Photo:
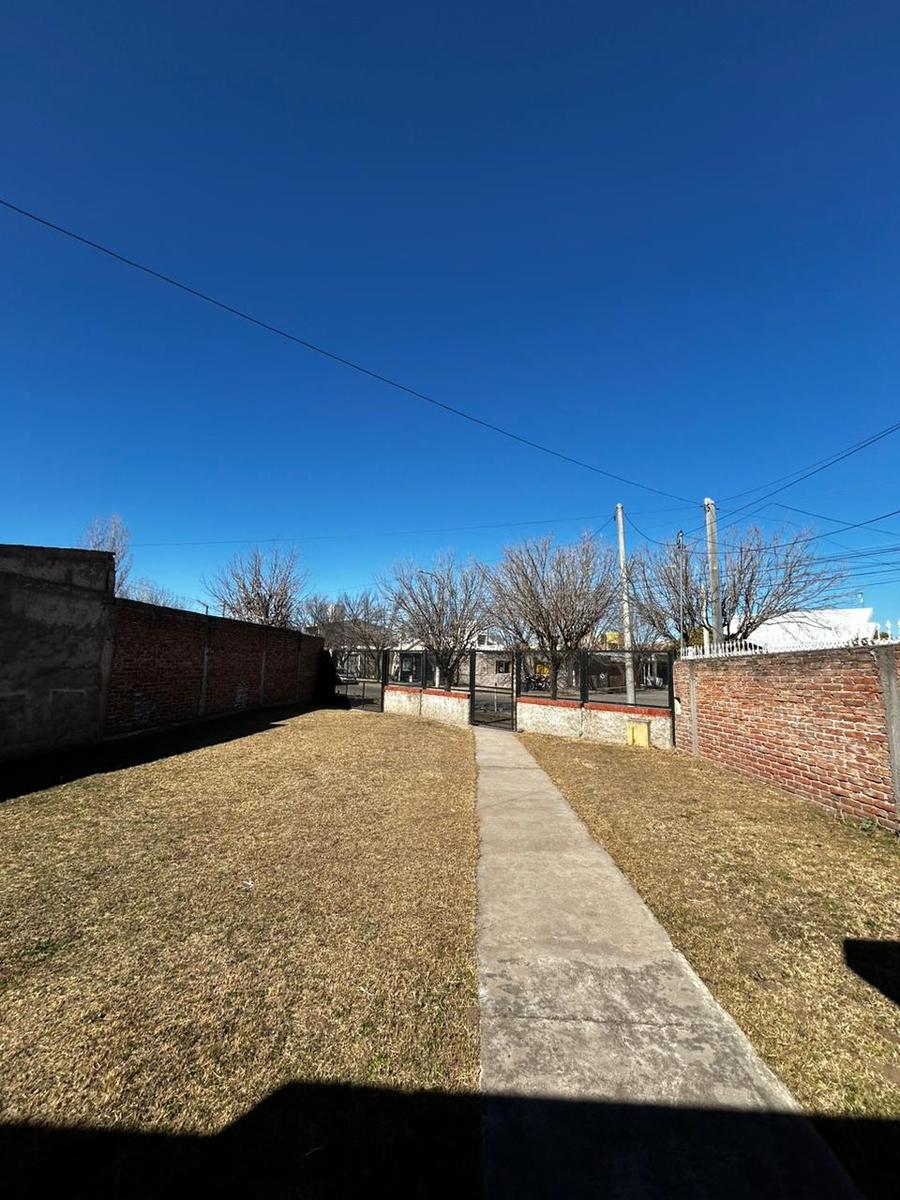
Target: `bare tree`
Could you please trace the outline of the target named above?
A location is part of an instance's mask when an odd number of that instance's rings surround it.
[[[335,600],[325,595],[315,594],[306,598],[303,604],[302,627],[323,637],[326,648],[332,651],[339,666],[349,666],[349,654],[357,651],[361,657],[357,668],[368,677],[373,673],[377,675],[382,651],[396,644],[396,616],[391,607],[370,590],[354,595],[343,593]]]
[[[565,660],[596,637],[613,606],[618,591],[613,550],[586,532],[578,542],[570,545],[555,545],[551,537],[530,540],[505,549],[503,558],[491,573],[491,590],[494,621],[515,646],[536,646],[547,659],[550,672],[550,697],[557,698],[559,669]]]
[[[370,653],[377,661],[383,651],[396,645],[397,610],[390,601],[386,602],[371,590],[365,590],[353,596],[345,594],[340,598],[345,607],[354,646]]]
[[[474,560],[462,566],[451,553],[438,557],[429,571],[410,561],[400,563],[394,568],[392,576],[380,585],[384,596],[396,612],[399,626],[408,640],[420,642],[433,656],[439,671],[439,682],[449,687],[464,655],[487,625],[486,568]]]
[[[159,606],[174,607],[181,607],[178,598],[170,591],[147,577],[141,577],[133,581],[129,581],[127,598]]]
[[[809,532],[802,530],[788,537],[777,534],[768,541],[758,527],[752,527],[724,539],[720,555],[722,601],[726,640],[747,640],[764,622],[794,612],[824,607],[841,600],[846,573],[841,567],[818,559],[811,545]],[[706,559],[703,551],[671,546],[656,552],[649,551],[633,556],[629,570],[632,601],[638,615],[660,637],[675,644],[680,638],[679,614],[686,642],[690,643],[706,630],[712,637],[714,629],[708,591]]]
[[[277,547],[267,552],[253,546],[246,555],[238,554],[210,581],[203,580],[205,589],[226,616],[271,626],[294,627],[299,624],[302,614],[301,604],[309,573],[301,568],[295,549],[282,553]]]
[[[115,595],[126,598],[129,594],[129,578],[133,563],[133,559],[130,550],[130,533],[119,513],[107,517],[95,516],[88,525],[79,542],[80,547],[86,549],[111,552],[114,557],[115,573]]]
[[[323,594],[312,594],[305,598],[302,605],[301,623],[306,630],[322,637],[326,648],[334,652],[341,652],[351,647],[353,635],[350,628],[346,606],[342,599],[334,600]]]

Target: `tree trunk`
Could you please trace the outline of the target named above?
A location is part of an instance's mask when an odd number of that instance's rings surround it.
[[[551,655],[549,664],[550,668],[550,699],[558,699],[558,678],[560,663],[560,659],[558,655]]]
[[[439,687],[443,690],[450,691],[452,682],[452,660],[442,658],[438,663],[440,674],[440,683],[435,685]]]

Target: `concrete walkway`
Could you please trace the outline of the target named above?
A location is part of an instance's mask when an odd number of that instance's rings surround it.
[[[478,953],[481,1015],[484,1168],[487,1199],[585,1196],[642,1200],[646,1197],[846,1198],[857,1195],[822,1141],[728,1015],[718,1005],[637,894],[516,737],[503,731],[476,729],[480,834]]]

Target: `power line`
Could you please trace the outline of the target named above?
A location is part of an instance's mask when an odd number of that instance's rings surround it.
[[[864,591],[870,588],[883,586],[891,584],[896,584],[900,583],[900,576],[872,581],[868,581],[864,582],[861,588],[857,589],[858,590]]]
[[[687,511],[692,511],[698,507],[697,503],[693,502],[688,504],[657,509],[649,510],[639,510],[637,515],[641,516],[646,515],[654,515],[662,513],[680,512]]]
[[[842,523],[847,518],[837,518],[788,505],[776,501],[775,504],[779,507],[785,508],[789,511],[795,512],[818,519],[828,521],[837,524]],[[875,528],[869,528],[870,532],[883,534],[887,536],[900,537],[900,532],[886,530]]]
[[[63,227],[0,197],[0,205],[36,223],[181,291],[268,332],[278,336],[365,376],[467,421],[543,453],[610,479],[658,495],[690,504],[689,499],[610,472],[578,459],[428,395],[328,349],[261,319],[82,235]]]
[[[830,538],[834,534],[838,534],[852,530],[864,528],[878,521],[900,514],[900,508],[866,520],[842,525],[837,529],[800,538],[794,539],[788,544],[792,546],[805,544],[822,539]],[[650,538],[636,527],[629,518],[630,523],[641,536],[650,541],[669,549],[676,548],[675,543],[662,541]],[[763,553],[773,548],[775,543],[757,547],[745,547],[743,552],[752,553]],[[857,553],[871,554],[880,549],[874,546]],[[703,551],[687,550],[688,553],[697,554],[702,557]],[[825,561],[828,556],[823,556],[822,561]],[[842,556],[831,556],[837,558]]]
[[[900,421],[848,447],[834,452],[825,458],[808,465],[808,473],[778,489],[780,491],[816,474],[886,437],[900,429]],[[807,471],[807,467],[803,467],[768,482],[724,498],[723,503],[761,490],[774,484],[789,480],[798,473]]]
[[[720,531],[757,514],[755,513],[737,516],[753,505],[762,505],[772,497],[819,473],[900,430],[900,421],[882,429],[859,442],[836,452],[827,458],[810,465],[812,469],[801,468],[801,473],[795,478],[788,476],[780,477],[790,481],[734,509],[723,512],[720,516],[736,516],[735,520],[719,526]],[[737,498],[770,485],[764,484],[757,488],[726,497],[726,500]],[[705,529],[705,525],[700,525],[687,531],[688,535]],[[781,482],[774,480],[769,483]]]
[[[747,517],[760,515],[765,502],[771,497],[823,471],[900,430],[899,421],[855,443],[795,471],[750,489],[725,497],[723,503],[759,491],[776,483],[784,485],[735,509],[725,511],[721,516],[733,516],[754,505],[761,506]],[[775,501],[778,506],[810,516],[840,524],[843,520],[811,512]],[[673,544],[641,534],[647,541],[669,546]],[[705,523],[686,531],[688,535],[705,530]],[[900,536],[895,532],[875,529],[871,532],[885,533],[891,536]],[[743,517],[719,527],[722,529],[732,527]],[[677,509],[663,510],[647,510],[648,514],[652,512],[681,511]]]
[[[760,512],[752,514],[760,519],[774,523],[781,524],[786,524],[798,529],[803,529],[807,527],[780,515],[770,515]],[[825,539],[829,544],[846,551],[852,552],[852,548],[834,540],[830,534]],[[798,510],[790,509],[794,511],[802,512],[804,510]],[[780,505],[779,507],[790,507],[788,506]]]
[[[628,523],[641,538],[648,542],[668,548],[673,548],[675,544],[654,538],[642,531],[635,523],[626,510],[625,513],[625,518]]]
[[[365,531],[299,535],[292,537],[234,539],[163,542],[133,543],[133,548],[170,548],[254,544],[258,545],[310,541],[322,541],[378,537],[404,537],[442,533],[467,532],[550,524],[572,523],[582,521],[589,522],[600,520],[600,514],[562,517],[496,523],[399,530]],[[614,519],[610,515],[594,532],[599,533]]]
[[[610,472],[526,437],[426,394],[244,311],[82,235],[72,231],[0,197],[0,205],[17,214],[181,291],[268,332],[272,333],[361,374],[467,421],[533,449],[618,482],[669,498],[683,501],[691,509],[695,505],[686,498]],[[759,504],[900,430],[900,421],[872,435],[804,468],[755,487],[726,497],[725,502],[760,490],[775,482],[781,485],[765,495],[721,515],[734,516],[754,504]],[[495,528],[499,526],[450,527],[445,530],[419,531],[398,531],[397,536],[420,532],[453,532],[468,529]],[[630,523],[643,538],[660,545],[671,545],[640,532],[629,517]],[[217,542],[171,543],[167,545],[235,544],[223,541]],[[319,540],[320,536],[358,536],[354,535],[312,535],[301,540]],[[862,528],[867,522],[843,526],[845,529]],[[739,523],[739,518],[720,527],[727,528]],[[704,527],[699,526],[686,532],[691,535]],[[680,511],[676,509],[649,510],[649,512]],[[291,539],[263,539],[268,542],[286,541]],[[522,522],[509,524],[535,524],[543,522]],[[144,544],[162,546],[167,543]]]
[[[882,560],[900,552],[900,544],[847,552],[840,554],[822,555],[818,557],[818,561],[825,562],[829,561],[842,562],[861,561],[865,566],[874,561]]]

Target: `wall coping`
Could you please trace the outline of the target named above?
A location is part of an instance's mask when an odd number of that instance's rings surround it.
[[[873,641],[854,645],[797,647],[741,654],[690,658],[675,657],[674,665],[710,667],[720,667],[725,664],[763,661],[769,663],[773,660],[779,661],[801,656],[806,660],[811,656],[835,657],[847,655],[851,656],[884,648],[900,649],[896,641]]]
[[[226,617],[212,613],[200,613],[195,611],[150,603],[129,598],[116,596],[112,598],[116,609],[143,611],[145,615],[163,620],[169,620],[175,615],[187,622],[242,628],[257,631],[268,636],[283,636],[311,641],[321,641],[324,650],[324,640],[320,635],[310,634],[302,630],[288,627],[265,625],[261,623]]]
[[[460,700],[469,703],[469,692],[454,691],[432,688],[422,688],[415,685],[392,683],[388,683],[384,685],[384,691],[394,691],[439,696]]]
[[[1,544],[0,549],[0,559],[7,557],[21,557],[45,561],[64,560],[71,561],[98,562],[103,558],[110,566],[114,561],[114,556],[110,551],[94,550],[82,548],[37,546],[30,544]]]
[[[521,696],[517,698],[517,703],[565,708],[583,708],[590,711],[613,712],[644,717],[655,717],[669,721],[671,717],[671,709],[664,707],[631,705],[597,702],[588,702],[582,705],[582,701],[564,698],[526,697]]]
[[[664,718],[670,720],[672,711],[669,707],[655,706],[646,706],[596,702],[589,702],[584,705],[586,709],[594,711],[609,711],[635,715]]]

